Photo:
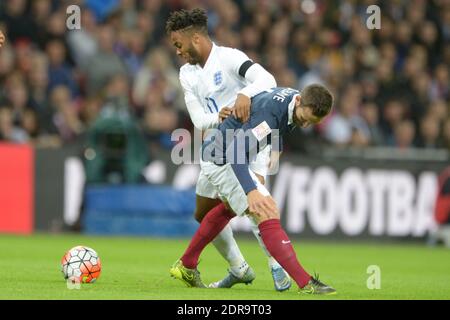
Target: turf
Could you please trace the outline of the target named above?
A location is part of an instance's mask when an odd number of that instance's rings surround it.
[[[188,243],[188,239],[161,239],[38,234],[30,236],[0,235],[0,269],[2,273],[2,280],[0,284],[0,299],[139,299],[182,300],[223,299],[230,300],[249,299],[253,300],[266,299],[270,300],[317,299],[450,299],[450,250],[441,247],[431,248],[424,245],[373,244],[297,241],[293,244],[304,267],[311,272],[317,271],[324,282],[338,289],[338,295],[325,297],[298,295],[295,284],[289,291],[281,293],[275,292],[265,257],[254,239],[238,239],[244,255],[255,270],[257,277],[252,286],[238,285],[231,289],[202,289],[188,288],[180,281],[170,278],[168,271],[173,262],[180,256]],[[80,290],[69,290],[60,272],[60,260],[65,251],[74,246],[80,244],[92,247],[99,253],[103,266],[101,277],[95,284],[83,284]],[[226,275],[226,264],[214,249],[210,245],[202,255],[199,267],[204,282],[209,283]],[[371,265],[378,265],[381,271],[381,288],[372,290],[367,289],[367,268]]]

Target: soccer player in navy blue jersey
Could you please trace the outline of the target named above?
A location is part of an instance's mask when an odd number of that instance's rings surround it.
[[[227,118],[218,128],[213,136],[203,143],[201,166],[210,183],[215,187],[223,202],[223,206],[231,209],[232,214],[224,214],[223,209],[214,208],[206,215],[187,249],[179,261],[171,268],[170,273],[190,286],[197,286],[202,283],[197,269],[198,259],[202,250],[235,215],[247,215],[256,221],[266,248],[297,284],[301,293],[316,294],[336,294],[334,289],[308,274],[298,261],[290,240],[281,226],[279,210],[270,194],[249,168],[249,164],[256,155],[270,145],[281,151],[281,136],[296,126],[304,128],[318,123],[330,112],[333,102],[332,94],[322,85],[315,84],[306,87],[301,92],[290,88],[275,88],[259,94],[252,98],[252,107],[249,121],[243,124],[232,117]]]

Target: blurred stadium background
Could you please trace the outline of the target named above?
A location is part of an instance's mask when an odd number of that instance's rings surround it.
[[[450,142],[450,0],[338,1],[310,0],[196,0],[69,0],[9,0],[0,2],[0,28],[8,38],[0,54],[0,233],[69,232],[109,235],[135,235],[159,237],[189,237],[198,227],[193,218],[195,181],[200,168],[194,164],[174,164],[169,156],[173,147],[186,141],[171,141],[171,133],[178,128],[194,131],[185,107],[177,71],[182,64],[165,35],[165,22],[171,10],[199,7],[207,8],[210,34],[217,44],[239,48],[270,71],[280,86],[299,88],[313,82],[325,83],[336,96],[335,112],[321,125],[315,129],[297,130],[288,137],[278,174],[269,179],[270,188],[282,210],[282,221],[290,235],[314,239],[413,240],[432,244],[444,239],[450,247],[449,214],[450,175],[448,171]],[[381,29],[369,30],[366,25],[368,5],[381,7]],[[81,7],[81,30],[69,30],[65,22],[72,14],[65,12],[70,4]],[[232,222],[236,231],[246,234],[249,230],[245,220]]]

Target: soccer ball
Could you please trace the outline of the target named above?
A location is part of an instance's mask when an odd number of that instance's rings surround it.
[[[61,263],[61,269],[64,276],[64,279],[68,279],[74,283],[92,283],[96,281],[99,277],[101,272],[101,262],[99,257],[96,251],[91,248],[84,246],[76,246],[66,252],[62,258]]]

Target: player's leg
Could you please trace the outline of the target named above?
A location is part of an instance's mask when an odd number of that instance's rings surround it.
[[[262,240],[258,226],[258,224],[254,219],[250,219],[250,224],[252,232],[258,241],[261,247],[268,258],[269,262],[269,267],[280,267],[280,266],[276,260],[272,257],[265,246],[264,242]],[[265,185],[265,178],[261,175],[255,173],[255,175],[258,179],[262,185]]]
[[[283,267],[296,282],[303,293],[326,294],[336,293],[334,289],[322,283],[316,278],[312,278],[303,268],[298,261],[294,250],[287,235],[281,227],[278,211],[272,215],[263,219],[250,213],[258,223],[262,238],[268,250],[271,254]],[[198,257],[208,242],[215,238],[217,235],[230,220],[233,216],[216,207],[206,215],[181,260],[182,264],[178,263],[171,270],[172,275],[186,282],[198,273],[196,269],[198,262]],[[227,165],[219,167],[209,163],[204,167],[209,171],[208,178],[211,183],[227,201],[234,212],[239,215],[243,215],[248,212],[247,198],[236,177],[232,173],[231,167]],[[270,195],[263,185],[257,184],[260,191],[264,194]],[[189,270],[189,277],[182,277],[182,273]]]
[[[305,293],[330,294],[336,291],[332,288],[325,285],[316,279],[311,277],[303,268],[297,259],[296,254],[287,235],[281,226],[279,218],[279,211],[275,212],[270,216],[262,218],[252,213],[248,212],[248,206],[247,197],[235,175],[232,172],[231,166],[227,165],[220,167],[209,164],[204,168],[212,185],[213,184],[228,203],[232,210],[238,215],[248,214],[253,217],[258,224],[261,236],[266,248],[269,252],[297,283],[301,291]],[[264,195],[271,196],[267,190],[256,178],[253,172],[249,171],[257,183],[258,190]],[[228,170],[228,172],[223,171]]]
[[[275,258],[294,280],[297,284],[301,293],[312,294],[334,294],[337,292],[333,288],[319,281],[318,277],[312,277],[307,273],[298,260],[294,249],[289,238],[281,226],[279,218],[274,216],[275,217],[268,217],[265,219],[260,220],[259,227],[263,241],[271,254]]]
[[[180,260],[175,263],[170,270],[170,274],[174,277],[183,281],[189,286],[200,287],[205,287],[201,281],[197,267],[199,256],[208,243],[215,239],[219,234],[228,224],[231,219],[235,214],[231,211],[222,203],[217,206],[217,202],[209,201],[205,200],[200,197],[197,202],[197,206],[202,210],[196,210],[196,219],[201,220],[200,226],[192,238],[190,243]],[[221,287],[230,287],[234,284],[239,283],[250,283],[255,277],[252,269],[247,265],[244,274],[239,269],[234,272],[232,266],[229,274],[224,279],[220,281]],[[208,182],[209,180],[203,171],[203,165],[197,184],[196,195],[209,195],[202,198],[210,199],[218,194],[217,188]],[[206,210],[210,208],[206,215],[201,213]],[[224,254],[224,259],[229,255]],[[217,166],[213,165],[216,168],[222,168]]]
[[[274,282],[274,286],[277,291],[285,291],[291,287],[291,279],[287,273],[280,265],[271,255],[267,249],[261,237],[260,231],[257,224],[254,219],[250,219],[251,227],[252,232],[258,241],[259,244],[263,251],[266,255],[268,259],[269,268]],[[258,154],[254,162],[250,166],[250,168],[262,185],[265,185],[265,177],[267,176],[270,163],[270,158],[271,148],[267,147]]]
[[[222,203],[210,210],[210,211],[202,220],[198,229],[192,238],[188,247],[180,259],[174,264],[170,270],[170,274],[174,277],[182,281],[190,287],[199,287],[204,288],[205,286],[201,280],[199,271],[197,270],[198,260],[201,253],[208,243],[210,243],[223,229],[235,215],[235,214],[228,210],[224,210],[226,206]],[[251,268],[247,266],[247,270],[251,270]],[[253,277],[250,282],[254,279],[254,274]]]
[[[208,183],[204,182],[200,177],[196,188],[206,193],[214,190],[222,195],[227,195],[233,201],[240,204],[239,211],[243,213],[247,207],[246,196],[234,191],[239,188],[243,192],[234,174],[229,166],[224,166],[220,167],[210,163],[202,163],[201,177],[207,177]],[[213,234],[223,227],[220,225],[232,217],[221,206],[213,208],[203,220],[198,231],[194,236],[192,241],[182,258],[183,265],[193,268],[197,265],[199,255],[210,239],[214,239]],[[210,287],[215,287],[228,288],[237,283],[248,282],[243,280],[253,281],[254,276],[253,272],[249,266],[243,275],[236,272],[231,269],[229,273],[224,279],[210,284]],[[282,287],[282,291],[290,287],[290,279],[281,268],[277,268],[282,272],[282,278],[288,280],[280,283],[277,289]],[[255,235],[260,239],[259,230],[256,230]],[[196,219],[200,220],[203,216],[196,215]],[[204,205],[201,207],[207,211],[208,206]],[[260,240],[261,246],[266,250],[263,242]],[[208,185],[208,188],[204,188],[203,185]],[[212,208],[215,202],[208,207]]]
[[[331,294],[336,293],[334,289],[322,283],[316,278],[311,277],[307,271],[302,266],[298,260],[294,249],[288,236],[281,226],[279,211],[277,211],[268,216],[260,216],[251,212],[247,212],[258,224],[261,236],[268,251],[280,264],[288,274],[292,277],[299,287],[301,292],[307,293],[324,294]],[[258,189],[263,195],[270,196],[270,194],[263,185],[258,185]]]
[[[208,243],[212,242],[235,215],[227,209],[223,203],[220,204],[212,208],[208,214],[203,218],[198,229],[192,238],[187,249],[181,258],[184,266],[191,269],[197,267],[199,256]]]
[[[241,275],[249,267],[239,248],[234,238],[231,226],[227,223],[222,230],[214,239],[212,242],[216,249],[229,264],[231,270],[237,275]],[[222,203],[219,199],[213,199],[204,197],[197,194],[196,197],[196,204],[195,217],[198,222],[201,223],[203,219],[209,211],[216,207],[225,214],[231,215],[232,214]]]
[[[225,260],[229,263],[231,271],[239,278],[243,278],[249,267],[238,246],[234,238],[232,229],[230,225],[226,225],[223,229],[212,242],[215,247]],[[196,200],[195,219],[200,223],[208,212],[221,203],[218,197],[217,191],[213,185],[211,185],[202,169],[197,182],[196,191]],[[232,215],[225,206],[221,206],[219,210],[223,210],[224,214]],[[248,276],[244,282],[248,282],[254,279],[254,275],[250,280]]]

